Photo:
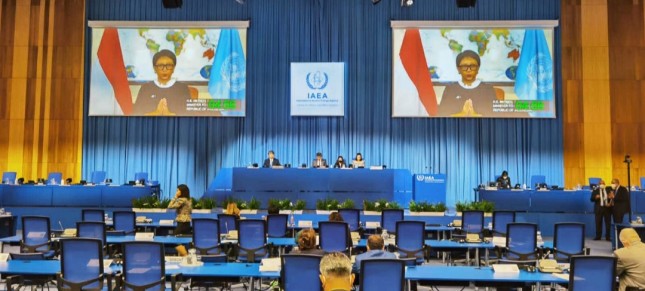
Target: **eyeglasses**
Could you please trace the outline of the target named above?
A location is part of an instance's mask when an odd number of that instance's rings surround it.
[[[479,66],[480,65],[476,65],[472,64],[474,65],[462,65],[458,66],[460,70],[465,71],[473,71],[478,70]]]
[[[173,64],[158,64],[160,65],[155,65],[156,68],[160,70],[170,70],[174,69],[175,65]]]

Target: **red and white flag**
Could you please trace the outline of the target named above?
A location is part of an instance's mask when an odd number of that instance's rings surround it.
[[[133,104],[132,99],[132,94],[129,87],[126,69],[123,58],[118,32],[116,28],[106,28],[103,34],[98,48],[97,55],[100,66],[103,72],[113,89],[114,97],[124,115],[129,115],[132,111]]]
[[[438,106],[435,92],[433,86],[421,40],[419,29],[407,29],[404,36],[399,55],[403,66],[408,76],[416,88],[417,89],[419,98],[427,113],[432,116],[436,115],[438,111]]]

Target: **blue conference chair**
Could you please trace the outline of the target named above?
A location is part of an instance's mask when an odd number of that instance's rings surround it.
[[[104,246],[106,243],[106,227],[105,223],[101,222],[87,221],[86,221],[76,223],[77,235],[78,238],[88,238],[99,239]]]
[[[500,263],[529,264],[534,264],[539,257],[537,246],[537,225],[530,223],[510,223],[507,225],[505,254],[498,255]]]
[[[78,238],[74,239],[60,239],[61,249],[61,272],[57,274],[57,284],[58,290],[80,291],[83,290],[102,290],[104,282],[104,270],[102,250],[103,243],[98,239],[84,238]],[[110,286],[107,290],[111,290]]]
[[[288,228],[287,225],[288,219],[288,215],[284,214],[272,214],[267,216],[268,237],[273,237],[277,238],[286,237]]]
[[[14,184],[16,179],[17,173],[15,172],[3,172],[2,179],[2,184]]]
[[[117,276],[117,290],[131,290],[135,291],[158,290],[165,290],[166,285],[166,281],[164,251],[164,247],[162,243],[136,241],[138,242],[127,242],[123,244],[123,270],[121,275]],[[176,274],[171,277],[171,288],[173,291],[177,290],[177,278],[181,274]]]
[[[239,251],[238,260],[241,260],[249,262],[259,262],[264,257],[268,255],[267,247],[266,228],[266,224],[264,220],[255,220],[247,219],[247,220],[238,220],[238,245]]]
[[[218,214],[217,218],[219,223],[219,229],[221,233],[226,234],[230,231],[233,230],[237,230],[237,220],[238,220],[237,216],[228,214]]]
[[[298,291],[302,290],[321,291],[322,287],[319,277],[319,267],[322,256],[313,255],[290,254],[281,256],[281,264],[282,264],[280,277],[282,288],[286,291]]]
[[[405,263],[403,260],[393,259],[371,259],[369,260],[362,260],[360,268],[360,290],[363,291],[381,290],[396,291],[398,290],[403,291],[405,288]]]
[[[351,247],[352,243],[349,238],[350,237],[349,230],[347,223],[343,222],[338,222],[321,221],[319,224],[319,243],[320,247],[323,251],[327,253],[336,252],[347,252],[350,247]]]
[[[495,234],[505,235],[508,223],[515,223],[515,212],[511,211],[493,211],[492,223],[493,227],[492,231],[494,235]]]
[[[134,180],[137,181],[143,180],[144,184],[148,181],[148,173],[146,172],[136,172],[134,176]]]
[[[607,256],[572,256],[571,259],[569,281],[569,286],[568,290],[572,291],[595,290],[616,290],[616,270],[617,260],[615,257]]]
[[[100,184],[104,182],[105,182],[106,178],[107,175],[105,171],[95,171],[91,173],[91,177],[90,182],[94,184]]]
[[[469,233],[474,233],[481,234],[483,230],[484,220],[484,211],[463,211],[462,214],[462,231]]]
[[[48,175],[48,177],[46,183],[49,184],[57,185],[61,184],[62,180],[63,180],[63,176],[61,172],[50,172]]]
[[[105,213],[104,210],[100,209],[83,209],[82,212],[82,221],[104,222],[105,217]]]
[[[56,278],[53,276],[23,275],[11,275],[6,277],[6,286],[8,291],[15,290],[21,290],[25,286],[40,286],[44,290],[46,285],[50,282]],[[10,257],[12,261],[37,261],[46,259],[42,253],[9,253]]]
[[[581,223],[556,223],[554,233],[553,258],[559,261],[565,262],[569,262],[570,258],[575,255],[584,255],[586,251],[585,246],[585,224]]]
[[[546,177],[543,175],[535,175],[531,176],[531,182],[530,186],[534,189],[535,189],[539,188],[535,185],[543,184],[546,183]]]
[[[381,228],[386,230],[390,233],[394,233],[395,235],[396,227],[396,222],[405,220],[404,219],[404,211],[401,209],[386,209],[382,211],[381,216]]]
[[[339,213],[343,218],[346,223],[348,223],[350,232],[354,232],[359,231],[360,227],[360,210],[358,209],[339,209],[338,211]]]
[[[645,177],[640,177],[640,185],[641,189],[645,189]]]
[[[417,264],[422,264],[424,257],[424,251],[427,249],[424,241],[425,231],[425,223],[421,221],[398,221],[396,224],[396,231],[397,235],[395,239],[395,250],[399,252],[399,258],[416,258]]]
[[[214,219],[204,218],[196,218],[192,220],[193,230],[193,246],[200,254],[205,255],[213,255],[221,253],[220,244],[220,237],[219,224],[218,220]]]
[[[23,227],[21,244],[20,249],[21,253],[43,253],[44,258],[51,258],[54,256],[54,252],[51,248],[50,234],[51,234],[49,217],[35,216],[22,216],[22,225]]]
[[[117,234],[121,234],[128,235],[136,233],[136,216],[135,212],[129,211],[113,211],[113,224],[114,230]]]
[[[590,177],[588,180],[590,186],[592,187],[597,186],[600,182],[601,178],[597,177]]]

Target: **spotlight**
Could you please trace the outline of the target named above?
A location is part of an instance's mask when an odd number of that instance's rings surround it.
[[[412,1],[414,0],[401,0],[401,7],[408,7],[412,6],[414,2]]]
[[[378,4],[381,0],[372,0],[373,5],[374,5]]]
[[[456,0],[456,1],[458,8],[464,8],[475,7],[476,3],[476,0]]]
[[[183,0],[162,0],[163,7],[168,9],[181,8],[182,4],[183,4]]]
[[[235,1],[239,4],[245,4],[245,1],[247,0],[237,0]]]

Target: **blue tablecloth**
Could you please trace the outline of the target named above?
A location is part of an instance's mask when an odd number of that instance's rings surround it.
[[[7,207],[26,206],[31,207],[35,206],[54,207],[132,207],[132,199],[151,195],[153,188],[146,186],[70,186],[48,185],[0,185],[0,202],[3,207]]]
[[[591,192],[588,190],[571,191],[567,190],[549,190],[545,191],[527,190],[487,190],[479,189],[479,201],[490,201],[494,203],[496,210],[504,210],[528,212],[541,212],[588,213],[593,213],[593,203],[589,200]]]

